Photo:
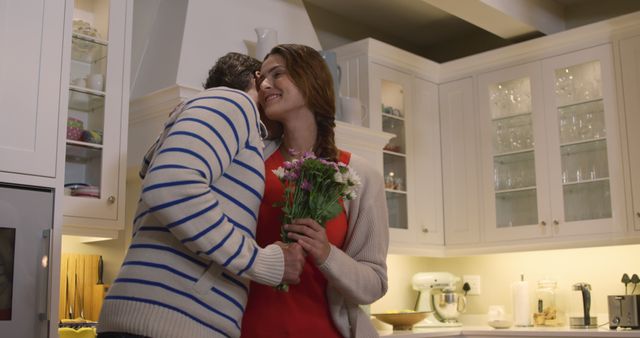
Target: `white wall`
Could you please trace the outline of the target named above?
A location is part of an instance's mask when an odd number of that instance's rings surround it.
[[[137,79],[133,82],[131,99],[134,99],[175,84],[199,89],[206,78],[209,69],[218,57],[232,51],[254,55],[256,36],[254,27],[269,27],[278,30],[278,43],[296,43],[305,44],[317,49],[321,49],[319,41],[301,0],[243,0],[239,1],[225,0],[164,0],[159,3],[145,0],[134,7],[134,35],[132,68],[132,78]]]
[[[186,22],[177,83],[188,86],[199,87],[206,78],[208,70],[219,56],[231,51],[254,54],[254,44],[257,38],[254,27],[269,27],[278,30],[278,43],[296,43],[305,44],[317,49],[321,48],[315,32],[301,0],[245,0],[241,1],[219,0],[215,1],[207,0],[190,0]]]
[[[571,286],[578,282],[589,282],[592,287],[592,314],[604,314],[608,312],[606,295],[624,294],[624,286],[620,281],[623,274],[640,274],[640,264],[637,259],[640,254],[640,245],[619,246],[540,251],[443,258],[430,258],[393,255],[388,256],[389,291],[383,298],[371,306],[372,313],[398,309],[412,309],[416,301],[417,293],[411,289],[411,277],[415,272],[446,271],[458,276],[469,275],[481,275],[481,296],[468,296],[468,304],[467,315],[483,315],[487,313],[489,305],[505,305],[506,313],[512,313],[510,286],[523,274],[530,284],[531,304],[533,312],[534,291],[538,280],[546,278],[555,279],[558,283],[558,297],[559,307],[568,313],[581,311],[579,292],[571,291]],[[640,284],[634,293],[640,295]]]
[[[132,41],[131,80],[131,99],[142,96],[150,92],[170,86],[175,84],[179,66],[188,0],[135,0],[134,4]]]

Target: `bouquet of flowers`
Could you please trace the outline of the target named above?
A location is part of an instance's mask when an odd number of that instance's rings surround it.
[[[318,158],[311,152],[305,152],[301,159],[284,162],[283,166],[272,171],[280,180],[284,187],[284,193],[283,200],[274,206],[281,206],[283,214],[283,224],[290,224],[293,220],[303,218],[311,218],[324,227],[326,222],[337,216],[342,210],[340,199],[349,200],[356,198],[357,189],[361,183],[359,177],[352,168],[343,163],[337,163]],[[281,227],[281,237],[284,243],[291,242],[285,230]],[[286,291],[287,286],[281,284],[278,289]],[[293,156],[299,155],[293,150],[289,150]]]
[[[360,178],[350,167],[343,163],[337,163],[318,158],[311,151],[303,154],[302,159],[284,162],[284,166],[272,171],[280,180],[284,187],[283,201],[277,204],[282,207],[283,215],[283,224],[290,224],[294,219],[305,218],[311,218],[324,226],[327,221],[337,216],[342,210],[340,199],[350,200],[355,198],[357,189],[360,184]],[[283,242],[290,242],[284,229],[283,228],[281,234]],[[291,154],[296,155],[294,151],[290,149]]]

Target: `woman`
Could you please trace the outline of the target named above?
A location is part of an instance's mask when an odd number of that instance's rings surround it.
[[[295,284],[304,263],[302,249],[293,245],[285,246],[280,243],[259,248],[253,238],[264,185],[264,166],[258,114],[254,101],[257,97],[254,75],[260,66],[259,61],[239,53],[229,53],[219,59],[211,70],[204,91],[176,108],[165,125],[165,130],[147,154],[140,175],[144,178],[134,226],[133,238],[123,265],[102,306],[98,327],[98,338],[152,337],[157,338],[190,337],[239,337],[249,280],[274,286],[289,279]]]
[[[265,148],[265,169],[266,177],[265,192],[260,208],[256,238],[260,246],[280,240],[281,210],[273,204],[282,199],[283,189],[278,179],[272,171],[293,158],[291,149],[300,154],[310,150],[320,157],[349,164],[361,178],[358,197],[345,203],[343,213],[326,223],[326,229],[311,219],[297,220],[285,226],[290,238],[296,241],[308,254],[299,285],[291,285],[288,292],[281,292],[273,288],[252,283],[242,326],[242,336],[247,338],[272,337],[376,337],[377,333],[370,322],[369,318],[357,305],[369,304],[383,296],[387,290],[386,257],[388,242],[387,212],[382,177],[361,158],[337,149],[334,139],[335,116],[334,93],[330,72],[319,53],[310,47],[299,45],[280,45],[273,48],[263,63],[259,80],[259,100],[266,118],[279,124],[282,137]]]

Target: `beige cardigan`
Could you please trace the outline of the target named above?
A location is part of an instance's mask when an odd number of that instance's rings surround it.
[[[345,338],[363,338],[380,337],[373,326],[368,315],[358,307],[362,304],[370,304],[384,296],[388,288],[386,262],[389,239],[387,207],[382,176],[364,159],[353,153],[349,164],[361,178],[362,183],[359,189],[357,198],[346,203],[348,222],[348,229],[343,250],[333,246],[327,259],[319,268],[328,280],[327,296],[333,321],[338,329]],[[278,148],[279,142],[268,142],[265,147],[265,160]]]

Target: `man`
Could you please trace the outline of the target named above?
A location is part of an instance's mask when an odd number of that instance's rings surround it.
[[[260,67],[260,62],[243,54],[229,53],[218,60],[210,72],[203,92],[180,105],[173,111],[162,134],[146,155],[141,174],[144,179],[136,216],[134,220],[134,236],[121,269],[106,298],[100,316],[98,327],[99,337],[236,337],[240,335],[241,318],[246,303],[249,281],[275,286],[281,283],[298,283],[304,260],[300,245],[278,243],[261,248],[255,242],[255,225],[264,187],[264,163],[258,111],[254,103],[257,99],[255,76]]]

